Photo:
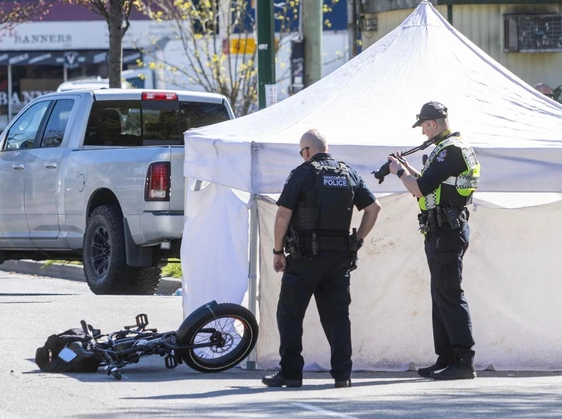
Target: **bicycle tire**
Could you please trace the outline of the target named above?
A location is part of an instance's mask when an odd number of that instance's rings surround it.
[[[193,324],[187,332],[177,339],[179,344],[190,345],[206,343],[211,341],[212,337],[208,330],[215,330],[219,332],[223,342],[216,345],[181,350],[176,352],[188,366],[197,371],[207,373],[214,373],[227,370],[235,366],[245,359],[254,347],[258,337],[258,324],[253,314],[247,309],[239,305],[230,303],[220,303],[214,309]]]

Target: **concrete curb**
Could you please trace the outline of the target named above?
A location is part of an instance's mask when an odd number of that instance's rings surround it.
[[[22,274],[42,276],[86,282],[82,266],[74,265],[53,264],[45,265],[44,262],[40,262],[25,260],[10,260],[0,265],[0,271],[14,272]],[[160,285],[156,292],[157,294],[166,295],[173,294],[176,290],[182,286],[180,278],[162,277],[160,281]]]

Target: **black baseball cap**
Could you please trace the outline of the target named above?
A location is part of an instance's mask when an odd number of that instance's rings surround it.
[[[411,128],[415,128],[423,122],[427,120],[434,120],[448,118],[447,109],[443,104],[433,101],[427,103],[422,106],[420,113],[416,115],[417,119],[416,123]]]

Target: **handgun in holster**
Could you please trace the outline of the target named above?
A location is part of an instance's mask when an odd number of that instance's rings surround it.
[[[303,255],[301,247],[300,239],[298,235],[294,229],[290,225],[284,237],[284,243],[285,251],[295,260],[302,259]]]

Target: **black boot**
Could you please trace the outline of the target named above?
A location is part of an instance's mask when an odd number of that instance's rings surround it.
[[[463,360],[459,358],[453,363],[448,367],[441,371],[436,371],[431,373],[431,378],[438,380],[446,380],[469,379],[473,379],[477,377],[476,373],[472,364]]]
[[[262,383],[269,387],[284,387],[282,386],[291,387],[302,387],[302,379],[293,379],[285,378],[280,372],[273,375],[262,377]]]
[[[451,363],[450,359],[445,357],[439,356],[436,362],[436,363],[428,367],[418,369],[417,371],[420,376],[427,378],[429,378],[433,372],[441,370],[447,368]]]

